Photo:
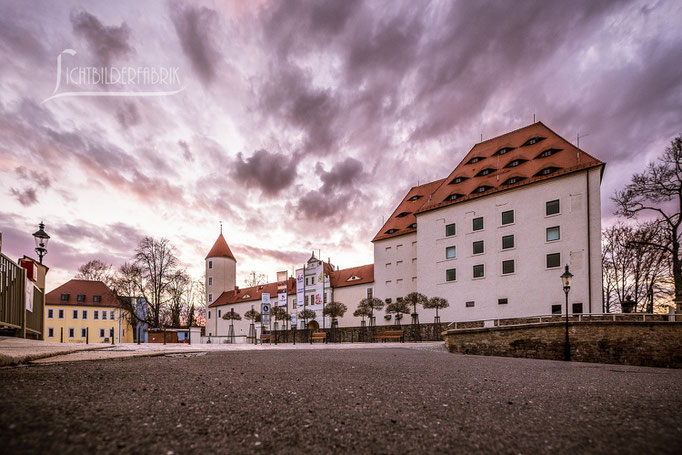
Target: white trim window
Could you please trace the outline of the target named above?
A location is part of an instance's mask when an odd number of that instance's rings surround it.
[[[54,338],[54,327],[48,327],[48,332],[47,334],[48,338]]]

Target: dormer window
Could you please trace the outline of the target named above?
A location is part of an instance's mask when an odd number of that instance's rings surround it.
[[[392,234],[398,231],[396,230],[398,229],[392,228],[388,230],[384,233],[387,234]]]
[[[416,229],[417,227],[417,223],[413,223],[407,227],[410,229]]]
[[[504,183],[503,181],[503,185],[512,185],[517,183],[525,179],[525,177],[517,176],[518,177],[514,177],[507,179]]]
[[[488,168],[482,170],[475,176],[485,176],[491,174],[491,173],[496,171],[496,169]]]
[[[473,193],[482,193],[492,188],[491,186],[483,185],[481,186],[480,186],[473,191]]]
[[[70,294],[68,293],[62,293],[60,297],[60,300],[63,301],[68,301],[70,296]]]
[[[250,296],[249,294],[244,294],[246,295],[242,296],[242,299],[246,299],[251,297]]]
[[[495,152],[492,156],[498,156],[503,155],[514,149],[513,147],[504,147]]]
[[[528,160],[520,159],[516,159],[514,160],[513,160],[504,167],[509,168],[510,168],[518,166],[526,162]]]
[[[539,154],[536,158],[545,158],[551,156],[556,153],[562,150],[562,149],[551,148],[549,149],[548,149]]]
[[[258,288],[258,290],[260,290],[264,289],[264,285],[259,285]]]
[[[544,176],[549,175],[559,170],[560,170],[560,168],[554,167],[548,167],[543,169],[536,174],[534,175],[539,176]]]
[[[452,193],[443,200],[446,201],[454,201],[462,196],[461,194],[457,193]]]
[[[98,303],[101,302],[101,296],[99,295],[94,295],[93,297],[93,301],[94,303]]]
[[[421,198],[423,196],[419,195],[415,195],[413,196],[407,200],[411,202],[414,201],[415,201]]]
[[[533,145],[545,139],[544,137],[533,137],[529,139],[521,146],[526,146]]]
[[[458,184],[462,182],[467,179],[469,178],[467,177],[460,176],[453,179],[450,183],[451,184]]]
[[[483,157],[475,157],[471,159],[465,164],[474,164],[479,162],[483,160],[485,158]]]
[[[77,297],[77,301],[80,302],[84,302],[85,300],[85,295],[83,294],[78,294]]]
[[[405,217],[411,214],[409,213],[411,212],[402,212],[400,213],[399,214],[395,216],[399,218]]]
[[[349,280],[346,281],[353,281],[360,280],[360,277],[356,276],[358,275],[354,275],[347,279]]]

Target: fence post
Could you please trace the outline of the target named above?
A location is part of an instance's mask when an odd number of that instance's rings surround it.
[[[89,327],[86,327],[86,344],[90,343],[89,342]]]
[[[114,345],[114,327],[112,327],[111,330],[111,344]]]
[[[60,329],[60,343],[63,343],[63,332],[64,328],[62,326]]]

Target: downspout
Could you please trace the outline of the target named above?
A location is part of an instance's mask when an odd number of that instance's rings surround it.
[[[588,269],[588,310],[591,315],[592,312],[592,272],[591,249],[591,228],[590,205],[590,192],[589,167],[586,171],[587,198],[587,235]]]

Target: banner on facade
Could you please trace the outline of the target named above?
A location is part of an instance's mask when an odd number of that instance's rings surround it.
[[[320,305],[323,303],[324,287],[324,275],[323,266],[320,266],[318,272],[316,276],[315,291],[315,298],[314,305]]]
[[[286,307],[287,305],[287,292],[286,290],[282,290],[278,292],[278,306],[282,307],[282,306]]]
[[[277,287],[278,291],[285,290],[287,289],[288,285],[288,271],[279,271],[281,272],[277,272]]]
[[[304,301],[305,292],[304,275],[304,269],[297,269],[296,272],[296,294],[297,298],[296,299],[296,305],[300,307],[304,306],[305,302]]]

